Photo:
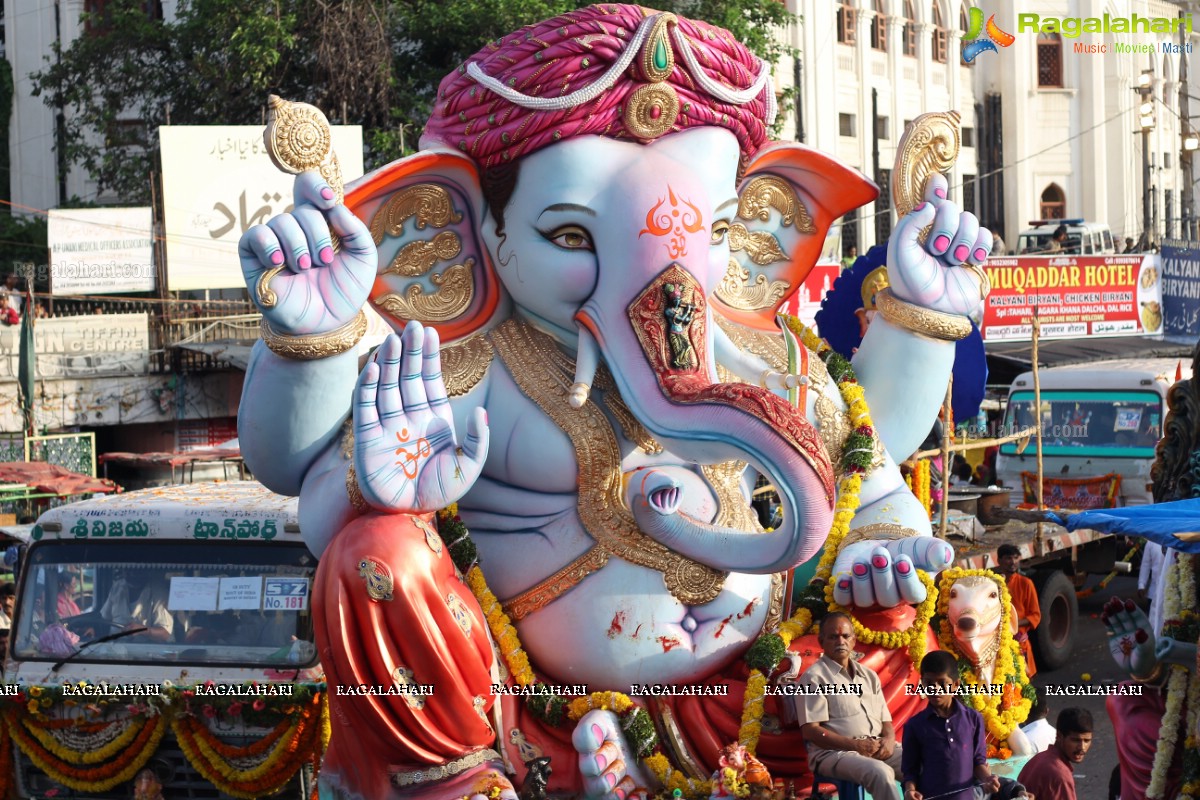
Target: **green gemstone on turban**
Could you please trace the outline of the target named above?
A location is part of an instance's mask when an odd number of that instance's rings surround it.
[[[655,44],[653,55],[653,62],[656,69],[661,71],[666,69],[668,64],[668,57],[665,42],[660,39]]]

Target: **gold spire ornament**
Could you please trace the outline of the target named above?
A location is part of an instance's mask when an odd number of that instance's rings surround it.
[[[269,109],[264,141],[268,155],[275,166],[285,173],[295,175],[316,169],[333,190],[336,204],[344,201],[344,184],[338,160],[333,150],[331,127],[325,115],[312,105],[287,101],[272,94],[268,101]],[[274,307],[279,299],[269,285],[271,279],[285,268],[279,265],[263,272],[256,285],[260,305],[266,308]],[[334,236],[331,244],[335,252],[339,249],[339,240]]]
[[[923,201],[928,178],[935,173],[946,173],[951,169],[959,154],[961,117],[957,111],[927,113],[918,116],[906,129],[898,145],[894,171],[895,179],[892,188],[893,205],[899,217],[903,217]]]

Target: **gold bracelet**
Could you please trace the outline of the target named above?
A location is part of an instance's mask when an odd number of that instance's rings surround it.
[[[1153,682],[1161,678],[1163,671],[1163,664],[1160,660],[1156,665],[1154,669],[1148,677],[1141,678],[1131,673],[1130,677],[1136,682],[1145,684]]]
[[[971,333],[971,322],[967,316],[943,313],[919,307],[896,298],[890,287],[877,293],[875,305],[885,320],[892,324],[923,336],[942,341],[958,341]]]
[[[891,523],[875,523],[849,531],[843,538],[837,547],[839,553],[848,546],[867,539],[876,540],[896,540],[915,537],[920,535],[916,530]]]
[[[347,472],[345,482],[348,499],[352,506],[360,513],[366,513],[373,510],[362,494],[361,488],[358,482],[355,467],[351,464]]]
[[[289,335],[279,334],[271,328],[265,317],[260,320],[260,330],[262,338],[270,350],[281,357],[293,360],[316,360],[344,353],[354,348],[363,337],[367,328],[367,317],[361,309],[354,319],[335,330],[323,333],[304,335]]]

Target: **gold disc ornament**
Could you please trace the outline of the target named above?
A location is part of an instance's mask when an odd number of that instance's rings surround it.
[[[679,98],[674,88],[666,82],[642,85],[629,96],[624,113],[625,128],[636,138],[644,140],[653,140],[670,131],[676,122],[680,109]]]
[[[286,101],[274,94],[268,98],[269,111],[264,136],[264,142],[268,155],[275,166],[285,173],[296,175],[316,169],[333,190],[336,204],[344,201],[344,183],[336,155],[333,151],[331,127],[326,116],[317,108],[309,104]],[[275,306],[279,299],[269,285],[272,278],[285,268],[279,265],[263,272],[256,285],[260,305],[267,308]],[[341,244],[336,236],[332,236],[332,248],[336,252]]]

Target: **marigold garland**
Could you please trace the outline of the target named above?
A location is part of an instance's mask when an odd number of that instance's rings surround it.
[[[576,721],[590,710],[599,709],[614,711],[629,742],[640,759],[653,752],[658,743],[654,725],[647,711],[621,692],[600,692],[573,701],[550,691],[549,687],[537,680],[514,625],[491,590],[475,558],[476,550],[465,525],[457,514],[457,504],[438,512],[439,531],[460,570],[466,572],[467,583],[483,611],[490,630],[511,676],[521,687],[545,688],[542,693],[524,697],[526,705],[534,715],[551,726],[558,726],[567,717]]]
[[[952,653],[959,653],[948,617],[950,590],[955,581],[965,577],[986,577],[998,586],[1001,611],[1001,617],[997,631],[1000,637],[1000,645],[994,665],[991,684],[1005,686],[1001,694],[974,692],[968,695],[970,704],[983,716],[987,730],[998,747],[1006,743],[1013,730],[1026,720],[1032,704],[1030,684],[1025,672],[1025,663],[1018,644],[1013,637],[1010,620],[1010,596],[1004,578],[989,570],[950,568],[942,572],[937,610],[942,619],[938,638],[942,649]],[[980,686],[980,680],[969,660],[959,656],[960,680],[969,687]]]
[[[168,726],[162,716],[147,718],[138,728],[138,734],[125,751],[108,763],[86,769],[82,769],[65,761],[54,752],[44,748],[36,738],[31,736],[18,716],[22,712],[14,710],[6,714],[7,727],[14,741],[36,767],[56,782],[74,790],[96,792],[108,790],[133,778],[155,752]]]
[[[83,751],[66,746],[34,719],[26,717],[19,721],[31,735],[35,737],[44,748],[67,763],[76,764],[97,764],[107,761],[130,744],[138,735],[146,720],[134,718],[111,722],[112,726],[124,725],[124,730],[114,739],[95,750]]]
[[[667,796],[671,796],[675,790],[679,790],[682,796],[688,798],[707,798],[711,796],[713,788],[711,780],[698,780],[686,777],[682,772],[673,768],[666,756],[661,753],[655,753],[644,760],[645,766],[655,775],[663,789],[663,793]]]
[[[926,598],[917,606],[915,619],[906,631],[877,631],[866,627],[853,614],[849,608],[837,604],[833,598],[834,588],[832,583],[826,584],[824,588],[827,602],[831,611],[844,613],[850,616],[857,641],[890,649],[907,648],[914,669],[919,668],[920,661],[926,653],[927,631],[938,604],[939,593],[931,576],[923,570],[916,570],[916,575],[926,590]]]
[[[254,744],[241,748],[220,743],[204,724],[193,717],[174,718],[171,724],[184,755],[204,778],[222,791],[234,797],[250,800],[278,792],[310,758],[321,735],[323,710],[326,700],[321,698],[318,706],[305,709],[291,721],[285,735],[281,735],[268,753],[257,749]],[[253,758],[252,747],[263,757],[262,763],[247,769],[234,768],[229,761]],[[226,753],[238,753],[227,756],[218,751],[218,746]]]

